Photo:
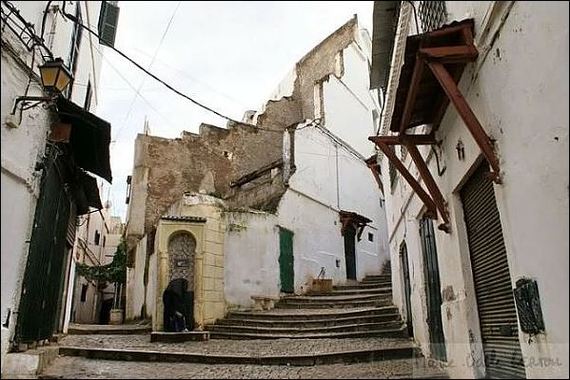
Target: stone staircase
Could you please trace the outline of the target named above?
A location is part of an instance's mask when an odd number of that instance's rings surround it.
[[[319,378],[447,378],[446,372],[422,356],[421,351],[407,335],[407,331],[391,298],[390,268],[380,275],[368,276],[361,281],[335,287],[331,293],[310,293],[304,296],[284,296],[271,311],[235,311],[208,328],[211,340],[202,341],[158,342],[147,334],[86,334],[66,335],[59,344],[59,357],[41,376],[45,378],[76,378],[77,374],[100,377],[102,368],[111,368],[110,361],[121,362],[104,374],[124,378],[138,377],[155,378],[169,376],[179,378]]]
[[[364,338],[368,337],[407,338],[406,330],[398,311],[392,302],[390,267],[386,265],[382,274],[366,276],[361,282],[335,286],[331,293],[317,293],[313,292],[300,296],[286,296],[281,298],[273,310],[263,311],[233,311],[225,318],[208,327],[211,339],[273,339],[288,338],[295,339],[304,338],[308,339],[323,338]]]

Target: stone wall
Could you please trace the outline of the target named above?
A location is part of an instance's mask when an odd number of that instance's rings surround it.
[[[251,189],[248,196],[238,197],[234,188],[230,193],[230,182],[281,158],[283,153],[283,132],[285,128],[315,117],[314,88],[325,77],[331,74],[342,75],[342,50],[357,39],[358,23],[354,17],[324,40],[296,64],[292,94],[278,94],[280,100],[269,100],[261,112],[251,119],[256,121],[256,125],[229,122],[227,129],[201,124],[199,134],[183,132],[181,139],[169,139],[145,135],[138,135],[136,142],[128,234],[139,238],[152,231],[161,215],[186,192],[200,192],[226,198],[240,199],[242,207],[265,207],[279,201],[285,188],[273,180],[270,186],[265,186],[263,200],[258,196],[251,196]],[[276,196],[267,196],[267,191],[274,191]]]

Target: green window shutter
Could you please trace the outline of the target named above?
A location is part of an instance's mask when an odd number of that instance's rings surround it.
[[[98,26],[99,36],[99,43],[108,46],[113,47],[115,39],[118,21],[119,13],[119,8],[114,4],[112,4],[116,2],[103,1],[101,7],[101,8]]]

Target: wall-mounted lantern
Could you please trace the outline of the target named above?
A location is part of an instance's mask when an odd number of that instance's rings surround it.
[[[64,91],[73,79],[72,74],[66,66],[61,58],[57,58],[52,61],[49,61],[38,67],[40,71],[42,85],[48,96],[18,96],[15,100],[11,115],[15,115],[17,105],[21,102],[37,102],[34,104],[25,108],[26,109],[31,108],[43,102],[47,102],[52,101]]]
[[[39,67],[43,87],[48,92],[54,94],[62,93],[68,86],[72,79],[72,74],[66,66],[61,58],[54,59],[56,60],[46,62],[45,64]]]

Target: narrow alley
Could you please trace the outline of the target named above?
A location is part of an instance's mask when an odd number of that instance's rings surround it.
[[[552,1],[238,1],[0,1],[1,14],[1,378],[248,378],[396,379],[401,378],[566,378],[570,377],[569,298],[569,2]]]

